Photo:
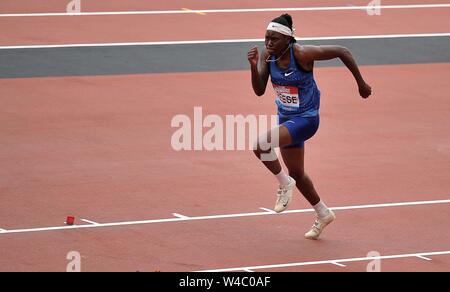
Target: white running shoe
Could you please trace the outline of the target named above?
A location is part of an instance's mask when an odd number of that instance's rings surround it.
[[[278,197],[275,206],[274,211],[278,213],[283,212],[281,211],[287,210],[286,209],[292,200],[292,197],[293,191],[296,185],[296,181],[291,177],[288,178],[290,178],[290,182],[287,186],[282,186],[280,185],[278,190],[277,197]]]
[[[329,214],[323,218],[321,218],[317,217],[314,224],[311,229],[311,230],[306,233],[305,236],[306,239],[311,239],[315,240],[319,238],[320,235],[325,227],[336,219],[336,217],[333,211],[329,209]]]

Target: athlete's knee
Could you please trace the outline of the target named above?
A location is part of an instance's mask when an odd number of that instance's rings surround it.
[[[267,141],[267,139],[263,139],[259,138],[253,144],[253,148],[252,148],[255,155],[259,157],[261,154],[266,153],[266,154],[271,152],[273,148],[272,147]]]
[[[274,147],[268,143],[263,141],[259,141],[254,145],[253,150],[254,153],[260,160],[265,162],[274,161],[278,159],[278,157]]]
[[[253,153],[259,158],[261,158],[261,155],[264,154],[268,154],[272,152],[272,150],[270,147],[268,150],[264,149],[258,145],[255,145],[253,148]]]

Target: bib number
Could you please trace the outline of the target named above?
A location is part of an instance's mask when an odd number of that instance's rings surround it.
[[[282,105],[286,107],[293,108],[299,108],[300,103],[299,96],[299,92],[297,87],[291,86],[287,86],[273,85],[277,98]]]

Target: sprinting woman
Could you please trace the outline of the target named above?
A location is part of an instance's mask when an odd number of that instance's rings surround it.
[[[253,47],[248,53],[248,59],[251,69],[252,87],[257,96],[263,95],[266,89],[269,75],[276,95],[276,103],[278,108],[279,126],[259,138],[254,148],[254,153],[275,176],[280,181],[274,211],[281,212],[287,208],[292,199],[293,190],[295,185],[316,211],[317,217],[311,229],[304,235],[308,239],[318,239],[324,228],[336,219],[334,212],[327,207],[316,191],[311,180],[304,170],[304,143],[315,134],[319,126],[319,115],[320,93],[313,76],[314,61],[328,60],[338,58],[342,61],[353,75],[357,83],[360,96],[367,99],[371,94],[371,88],[364,80],[352,55],[347,48],[340,46],[310,46],[298,44],[295,40],[292,17],[288,14],[284,14],[270,21],[265,36],[265,48],[260,55],[257,46]],[[288,170],[288,174],[283,170],[278,159],[263,159],[262,156],[272,152],[274,147],[280,147],[281,156]],[[267,146],[267,141],[271,142]]]

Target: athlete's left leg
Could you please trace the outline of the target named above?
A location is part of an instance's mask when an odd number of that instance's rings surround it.
[[[303,195],[313,207],[317,214],[314,224],[309,231],[305,234],[305,238],[310,239],[318,239],[325,227],[329,224],[334,221],[336,217],[333,211],[328,208],[320,198],[311,180],[304,170],[304,156],[305,146],[301,147],[297,147],[281,148],[281,154],[286,165],[289,171],[289,175],[295,179],[297,183],[297,187]]]
[[[290,176],[296,180],[296,185],[299,190],[312,206],[316,205],[321,200],[315,188],[311,179],[306,173],[304,169],[304,147],[293,147],[291,148],[281,148],[281,154],[284,162],[289,172],[289,176]]]

